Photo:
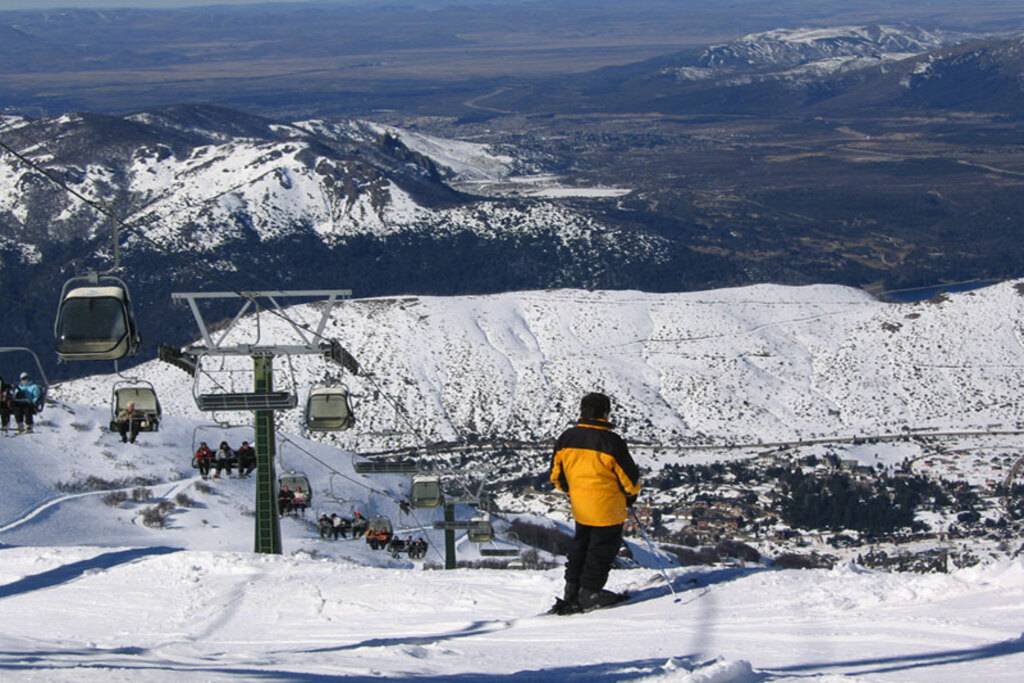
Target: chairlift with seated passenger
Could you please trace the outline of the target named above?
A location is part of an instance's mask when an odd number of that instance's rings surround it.
[[[387,517],[380,516],[369,519],[366,528],[366,534],[369,535],[383,533],[389,536],[393,535],[393,526],[391,520]]]
[[[161,407],[153,383],[143,380],[123,380],[114,383],[112,390],[110,430],[117,431],[116,419],[121,410],[125,410],[128,404],[133,404],[135,411],[142,413],[143,417],[138,426],[138,432],[158,432],[162,413]]]
[[[410,503],[415,508],[435,508],[439,506],[443,503],[444,497],[440,477],[433,475],[417,475],[412,477],[412,483],[410,495]]]
[[[36,415],[40,414],[43,410],[49,388],[48,381],[45,372],[37,354],[27,347],[0,347],[0,353],[13,352],[24,352],[30,354],[34,361],[38,373],[35,377],[39,379],[36,383],[40,386],[40,397],[38,403],[35,407],[36,411]],[[16,377],[10,384],[18,384]]]
[[[137,354],[140,340],[126,284],[117,277],[93,273],[88,276],[71,278],[64,285],[54,328],[55,334],[55,350],[62,361],[92,360],[115,360]]]
[[[306,405],[305,416],[306,427],[311,431],[341,431],[351,428],[355,422],[355,417],[351,406],[348,388],[342,386],[314,386],[310,390]]]
[[[308,477],[304,474],[300,472],[291,471],[286,474],[283,474],[278,477],[278,491],[282,491],[286,486],[295,497],[291,504],[292,508],[302,512],[313,503],[313,495]]]
[[[193,428],[192,437],[192,455],[191,464],[192,468],[202,471],[197,456],[200,446],[204,444],[215,454],[218,449],[218,444],[223,441],[228,441],[230,447],[236,450],[243,440],[252,444],[254,438],[248,435],[253,433],[252,425],[237,425],[224,422],[215,422],[207,424],[199,424]],[[233,441],[228,437],[230,433],[236,434]],[[210,468],[215,467],[215,462],[211,461]]]

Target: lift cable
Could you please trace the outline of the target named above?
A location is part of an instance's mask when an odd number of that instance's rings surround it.
[[[320,458],[285,434],[281,433],[279,438],[295,447],[296,449],[334,474],[355,484],[367,490],[372,493],[388,499],[397,504],[404,513],[412,517],[421,533],[427,534],[426,529],[413,510],[405,511],[408,505],[408,501],[400,499],[388,492],[377,489],[340,471]],[[440,560],[444,559],[436,548],[432,549],[438,553]]]

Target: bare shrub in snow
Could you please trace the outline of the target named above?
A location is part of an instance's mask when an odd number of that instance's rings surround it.
[[[126,501],[128,497],[126,493],[122,490],[113,491],[106,495],[103,499],[104,504],[111,507],[117,507]]]

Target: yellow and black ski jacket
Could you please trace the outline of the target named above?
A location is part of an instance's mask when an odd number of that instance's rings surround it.
[[[603,420],[580,419],[577,425],[566,430],[556,441],[550,479],[559,490],[569,494],[575,521],[588,526],[613,526],[624,523],[627,515],[627,498],[634,501],[640,490],[639,470],[632,458],[623,439],[611,430],[612,424]]]

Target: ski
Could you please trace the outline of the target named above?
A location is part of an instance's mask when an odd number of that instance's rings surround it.
[[[612,608],[634,602],[635,592],[664,582],[664,577],[659,573],[655,573],[646,580],[634,582],[626,586],[620,594],[624,598],[617,602],[606,605],[592,607],[585,609],[574,603],[570,603],[556,596],[554,605],[544,615],[559,615],[564,616],[585,613]],[[691,579],[688,583],[693,587],[697,586],[697,579]],[[702,597],[709,589],[705,586],[705,590],[696,597]]]

